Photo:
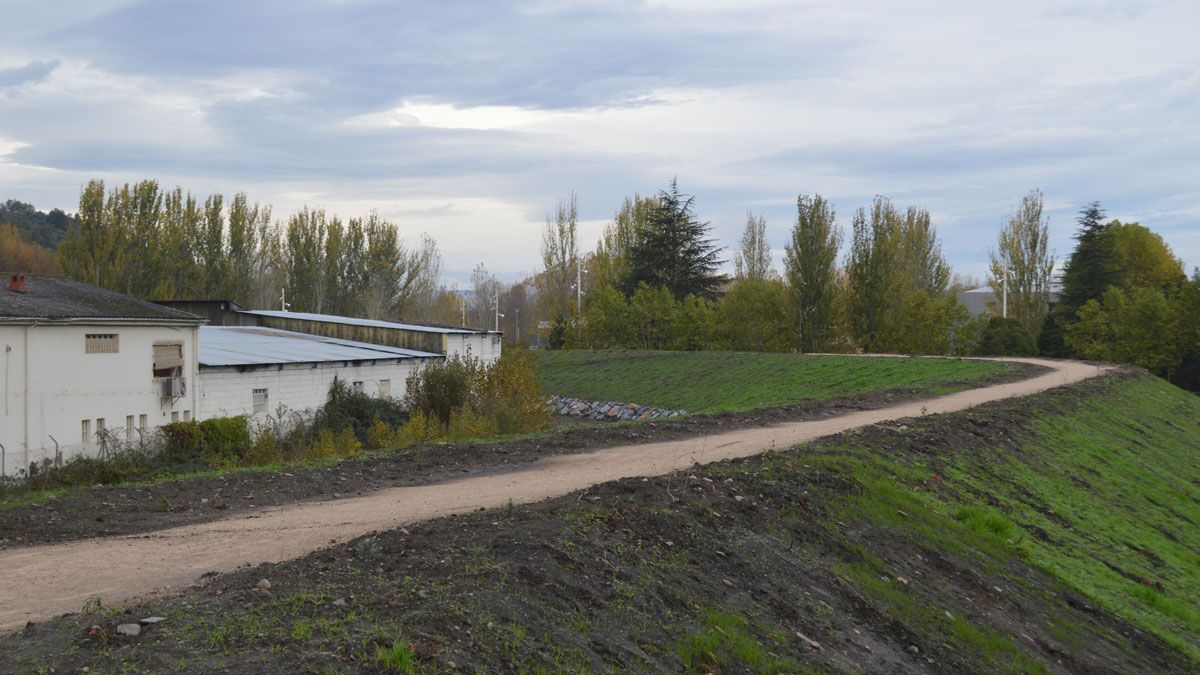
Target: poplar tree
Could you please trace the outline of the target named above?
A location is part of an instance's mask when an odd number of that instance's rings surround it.
[[[740,249],[734,254],[735,274],[739,279],[744,279],[760,281],[765,280],[770,272],[771,262],[770,248],[766,236],[766,222],[763,216],[757,216],[748,211],[746,222],[740,242]]]
[[[325,264],[324,259],[326,224],[324,210],[311,210],[305,207],[290,216],[286,228],[286,266],[288,273],[288,303],[294,311],[307,312],[321,312]]]
[[[837,257],[841,242],[841,233],[836,221],[836,215],[829,202],[819,195],[800,195],[797,200],[797,220],[792,229],[791,241],[785,248],[785,268],[796,316],[796,331],[801,351],[810,352],[828,348],[836,338],[837,311],[836,296],[838,286]]]
[[[1003,280],[1007,274],[1007,303],[1008,317],[1018,319],[1032,334],[1037,335],[1048,309],[1051,275],[1055,260],[1048,248],[1048,221],[1043,214],[1044,199],[1040,190],[1035,189],[1025,196],[998,236],[998,248],[990,253],[990,277],[988,282],[996,297],[1000,299],[1005,290]]]
[[[658,202],[655,197],[642,197],[635,194],[631,197],[626,197],[612,220],[605,228],[589,261],[591,274],[590,282],[593,288],[601,288],[607,286],[618,287],[629,274],[629,254],[645,231],[651,214]]]
[[[108,216],[104,181],[91,179],[81,191],[79,211],[76,217],[76,227],[71,228],[59,249],[59,261],[64,271],[68,275],[102,287],[117,288],[124,277],[123,252],[125,243],[123,233],[111,225]]]
[[[901,218],[890,202],[882,197],[875,197],[869,216],[864,208],[857,209],[852,221],[852,239],[846,262],[847,286],[847,303],[852,337],[867,352],[882,351],[889,346],[891,337],[897,332],[896,307],[908,296],[908,285],[899,272],[901,224]]]
[[[578,290],[574,287],[581,276],[579,252],[577,237],[578,197],[573,191],[564,199],[559,200],[553,212],[547,215],[543,233],[541,249],[543,268],[536,281],[543,312],[553,323],[560,324],[560,329],[553,334],[560,335],[568,319],[574,312],[573,306]],[[553,348],[562,344],[552,344]]]

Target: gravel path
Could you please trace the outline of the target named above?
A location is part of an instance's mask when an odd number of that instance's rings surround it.
[[[606,448],[586,453],[547,458],[510,472],[474,476],[436,484],[385,489],[360,497],[276,507],[221,520],[155,531],[150,533],[0,551],[0,631],[14,630],[26,623],[80,610],[88,599],[99,595],[106,606],[192,584],[206,573],[230,571],[241,565],[290,560],[332,543],[426,519],[553,498],[603,482],[629,477],[662,475],[699,463],[709,463],[790,447],[822,437],[891,420],[961,410],[992,401],[1032,394],[1102,374],[1106,368],[1077,362],[1030,359],[1012,359],[1049,367],[1052,371],[1026,380],[964,391],[931,399],[817,420],[738,430],[689,439]]]

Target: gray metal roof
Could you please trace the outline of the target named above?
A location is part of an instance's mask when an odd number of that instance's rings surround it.
[[[489,333],[486,331],[464,328],[393,322],[313,313],[270,310],[247,310],[242,313],[260,316],[334,323],[424,332],[448,334],[470,334]]]
[[[202,326],[199,331],[199,364],[205,367],[300,363],[310,363],[443,357],[439,354],[333,338],[263,327]]]
[[[124,320],[135,322],[198,324],[203,320],[193,315],[89,284],[62,277],[35,275],[26,275],[26,293],[9,290],[10,274],[3,274],[0,278],[0,321],[55,321]]]

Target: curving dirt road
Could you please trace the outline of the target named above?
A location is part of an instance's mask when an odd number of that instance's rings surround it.
[[[30,622],[81,609],[88,599],[99,595],[110,606],[160,590],[190,585],[206,572],[225,572],[247,563],[279,562],[374,531],[456,513],[543,500],[620,478],[662,475],[694,464],[747,456],[886,421],[929,414],[953,412],[996,400],[1028,395],[1102,374],[1105,368],[1076,362],[1012,359],[1051,367],[1052,371],[1023,381],[978,388],[931,399],[819,420],[748,429],[683,440],[607,448],[588,453],[545,458],[517,471],[468,477],[438,484],[386,489],[361,497],[264,509],[253,514],[142,534],[0,551],[0,631],[12,630]]]

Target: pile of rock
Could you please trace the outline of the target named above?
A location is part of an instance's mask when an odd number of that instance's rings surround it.
[[[594,401],[562,396],[552,396],[549,400],[549,405],[553,413],[560,415],[571,416],[598,421],[639,420],[670,419],[686,414],[685,410],[670,410],[635,404],[609,401]]]

